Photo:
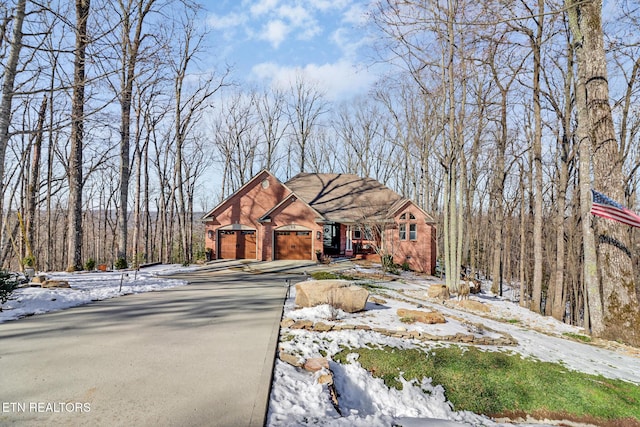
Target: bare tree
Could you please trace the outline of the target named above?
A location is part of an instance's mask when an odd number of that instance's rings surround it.
[[[121,16],[120,31],[120,50],[119,54],[121,62],[119,71],[120,83],[119,93],[120,115],[120,200],[118,214],[118,259],[122,261],[120,265],[126,265],[127,255],[128,229],[128,203],[130,172],[130,134],[133,86],[138,74],[138,65],[144,40],[148,37],[144,29],[145,20],[152,12],[157,0],[136,0],[130,1],[118,0],[116,12]]]
[[[297,150],[299,162],[297,166],[297,172],[306,172],[307,160],[306,155],[310,145],[313,133],[316,127],[320,125],[320,117],[327,112],[327,103],[324,98],[324,94],[316,88],[314,84],[304,80],[303,76],[297,75],[295,82],[291,83],[290,92],[291,99],[288,105],[288,110],[293,147]],[[292,165],[288,164],[287,174],[290,175]]]
[[[581,141],[589,141],[592,150],[594,185],[614,199],[622,200],[624,196],[624,187],[621,158],[611,112],[602,24],[602,3],[596,0],[581,1],[567,0],[566,4],[569,10],[570,24],[577,59],[580,99],[576,101],[582,128]],[[590,279],[587,284],[592,331],[595,335],[620,339],[635,345],[640,344],[640,337],[635,330],[640,314],[628,236],[620,225],[607,220],[594,220],[597,239],[597,259],[585,257],[585,277]],[[587,173],[582,171],[588,164],[583,164],[583,156],[589,156],[589,150],[585,153],[581,143],[581,178],[588,179]],[[588,192],[588,182],[581,181],[581,192]],[[587,203],[587,196],[581,193],[583,203]],[[599,316],[600,311],[603,317],[601,322]],[[602,287],[602,295],[597,291]],[[596,267],[599,274],[595,275]],[[588,223],[588,218],[582,220]],[[599,285],[596,278],[600,278]]]
[[[87,25],[90,9],[90,0],[76,0],[76,40],[74,56],[74,73],[71,124],[71,148],[68,167],[69,181],[69,209],[67,267],[69,271],[82,270],[82,249],[83,237],[82,214],[83,168],[84,105],[85,99],[84,95],[85,81],[85,58],[86,50],[89,40],[87,30]]]
[[[8,57],[3,68],[2,83],[2,92],[0,100],[0,182],[4,189],[5,162],[6,152],[10,137],[9,128],[11,120],[12,108],[12,104],[14,96],[14,88],[21,51],[23,46],[22,42],[23,36],[23,23],[25,18],[26,0],[18,0],[13,16],[12,24],[13,26]],[[3,19],[3,37],[9,18],[5,9],[5,16]],[[0,198],[0,213],[4,212],[3,193]]]

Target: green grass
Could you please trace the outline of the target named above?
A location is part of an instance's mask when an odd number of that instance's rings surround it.
[[[374,375],[383,379],[389,387],[402,388],[398,379],[400,372],[406,380],[430,377],[434,385],[439,384],[445,388],[447,398],[457,411],[466,410],[490,416],[503,416],[529,414],[550,417],[558,414],[559,418],[606,421],[612,425],[640,425],[640,387],[626,382],[571,371],[559,364],[524,359],[520,356],[501,352],[484,352],[472,347],[468,348],[452,347],[431,349],[428,353],[418,350],[401,350],[392,348],[344,350],[334,356],[334,360],[345,363],[347,354],[356,352],[360,355],[358,362]]]
[[[571,333],[565,333],[562,335],[576,340],[577,340],[588,343],[592,341],[591,337],[579,334]]]
[[[350,276],[341,274],[342,273],[337,273],[326,271],[317,271],[311,273],[311,277],[315,280],[338,280],[336,279],[345,280],[354,280],[354,278]]]
[[[341,280],[358,281],[357,285],[369,290],[388,289],[384,286],[380,285],[370,282],[366,281],[362,281],[362,279],[355,278],[351,276],[340,273],[325,271],[317,271],[310,274],[314,280]]]

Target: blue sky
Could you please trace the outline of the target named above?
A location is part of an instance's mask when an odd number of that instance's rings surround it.
[[[370,40],[366,26],[366,6],[369,0],[210,0],[203,3],[208,13],[207,21],[212,30],[210,44],[217,60],[225,61],[234,67],[234,77],[249,82],[278,85],[286,88],[296,75],[302,74],[306,80],[316,83],[329,99],[346,98],[366,91],[377,78],[368,66],[372,63],[369,50]]]

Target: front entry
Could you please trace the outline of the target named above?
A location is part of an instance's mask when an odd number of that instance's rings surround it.
[[[219,258],[226,259],[256,259],[256,230],[220,230],[219,233]]]
[[[340,228],[339,224],[324,224],[323,229],[323,250],[324,254],[329,255],[340,255]]]
[[[275,259],[280,260],[311,260],[312,241],[311,236],[311,231],[275,231]]]

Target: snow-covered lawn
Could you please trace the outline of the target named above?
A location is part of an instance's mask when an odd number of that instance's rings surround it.
[[[48,279],[66,281],[70,284],[70,288],[54,288],[24,287],[14,290],[10,300],[3,304],[0,313],[0,323],[21,318],[27,316],[62,310],[99,300],[103,300],[128,294],[153,291],[165,288],[185,285],[187,281],[163,278],[162,273],[181,271],[187,270],[179,265],[160,265],[136,271],[83,272],[69,273],[54,272],[45,274]]]
[[[488,306],[491,311],[482,315],[460,308],[453,298],[445,304],[426,298],[426,289],[437,280],[403,273],[402,280],[375,284],[385,288],[372,290],[385,300],[382,304],[368,303],[366,312],[349,314],[324,305],[312,308],[294,308],[295,292],[293,286],[285,307],[284,318],[342,325],[341,330],[327,332],[282,328],[281,333],[280,351],[305,359],[317,357],[328,357],[340,408],[340,414],[331,402],[328,386],[319,384],[317,380],[325,371],[311,373],[277,359],[268,417],[268,426],[312,425],[333,426],[436,426],[459,425],[482,426],[511,425],[497,423],[489,418],[468,412],[456,412],[446,400],[443,388],[426,378],[420,383],[403,381],[403,390],[390,389],[360,366],[354,353],[351,364],[342,365],[330,359],[344,347],[351,348],[381,346],[428,349],[436,346],[451,345],[450,339],[457,334],[492,337],[508,334],[519,343],[515,346],[480,346],[488,351],[501,351],[515,352],[544,361],[560,362],[570,369],[640,384],[640,350],[611,343],[586,344],[562,336],[566,333],[585,335],[583,330],[531,312],[507,300],[483,293],[470,298]],[[441,311],[447,319],[445,324],[402,323],[396,313],[398,308]],[[443,337],[442,341],[399,338],[371,331],[375,328],[401,332],[416,332]],[[344,325],[359,325],[372,330],[344,330]]]
[[[470,298],[489,306],[490,313],[481,314],[461,309],[452,298],[444,305],[426,298],[426,289],[438,280],[403,273],[401,280],[376,282],[375,296],[385,301],[380,303],[369,302],[365,312],[350,314],[324,306],[301,309],[294,308],[295,290],[293,286],[285,307],[284,318],[371,329],[345,329],[327,332],[282,328],[280,350],[304,359],[325,356],[329,359],[335,387],[339,395],[339,414],[329,398],[328,386],[319,384],[317,380],[322,371],[314,374],[280,361],[276,361],[267,421],[268,426],[316,425],[327,426],[441,426],[456,425],[489,426],[504,425],[478,414],[455,411],[447,401],[442,387],[426,378],[419,382],[405,380],[403,390],[390,389],[360,366],[354,356],[351,364],[342,365],[330,359],[344,347],[387,346],[428,350],[434,346],[450,345],[448,338],[460,334],[494,338],[508,335],[517,341],[518,345],[505,347],[481,346],[488,351],[510,351],[545,361],[560,362],[571,369],[640,384],[640,350],[613,343],[602,342],[587,344],[563,337],[564,333],[585,334],[580,328],[564,324],[551,318],[537,315],[507,300],[484,293]],[[70,288],[45,289],[28,287],[16,289],[11,300],[1,306],[0,322],[76,306],[99,300],[182,285],[187,282],[162,277],[163,273],[186,271],[182,266],[164,265],[138,271],[116,272],[48,273],[47,278],[69,281]],[[398,308],[437,310],[445,315],[447,323],[430,325],[418,323],[409,324],[401,322],[396,313]],[[376,328],[402,333],[415,332],[443,337],[442,341],[400,338],[374,332]],[[357,274],[374,272],[358,269]]]

